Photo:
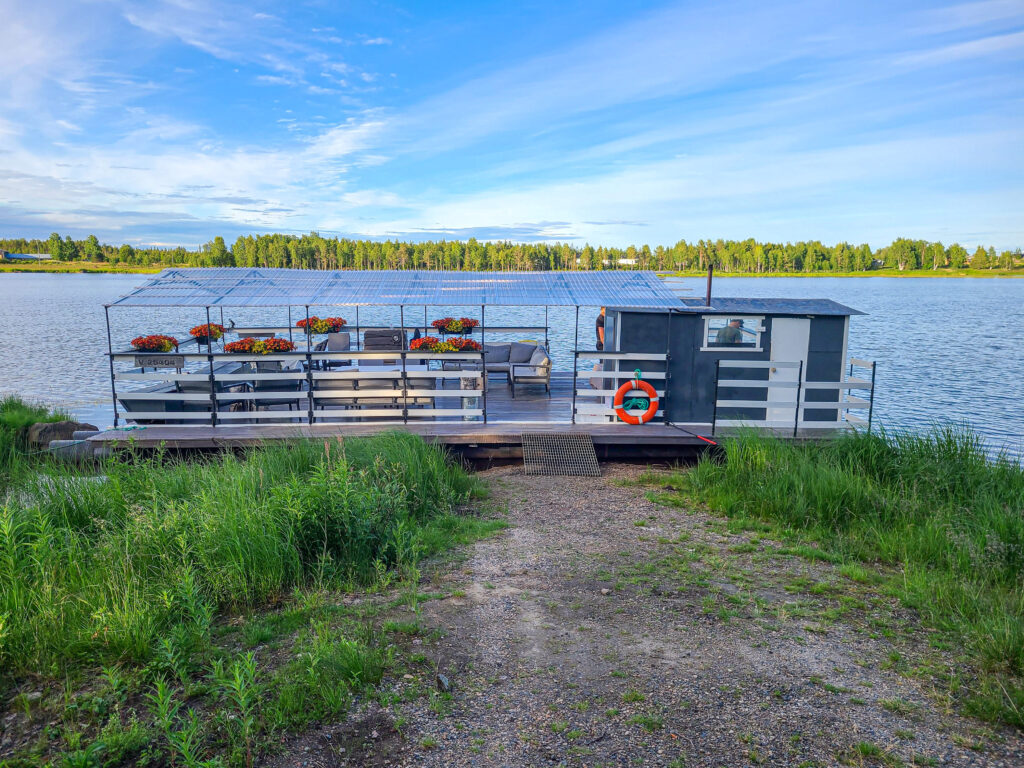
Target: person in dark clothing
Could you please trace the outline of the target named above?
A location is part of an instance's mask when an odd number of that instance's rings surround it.
[[[716,335],[716,343],[721,344],[739,344],[743,342],[743,333],[742,335],[743,320],[739,319],[733,319],[725,326],[720,329]]]
[[[605,336],[605,320],[606,308],[602,307],[598,316],[597,316],[595,325],[597,338],[596,349],[601,352],[604,348]]]

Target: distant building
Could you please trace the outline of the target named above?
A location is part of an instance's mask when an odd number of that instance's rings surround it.
[[[10,253],[0,248],[0,259],[5,260],[28,261],[50,260],[52,257],[48,254],[28,254]]]

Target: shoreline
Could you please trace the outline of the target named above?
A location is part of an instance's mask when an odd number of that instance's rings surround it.
[[[862,277],[937,278],[1024,278],[1024,269],[1009,270],[1003,269],[980,270],[964,269],[953,270],[949,269],[929,270],[876,270],[860,272],[787,272],[757,273],[716,271],[714,277],[784,278],[839,278]],[[0,263],[0,273],[93,274],[156,274],[167,268],[193,269],[198,267],[178,265],[128,266],[112,265],[99,262],[57,262],[37,264]],[[663,275],[672,277],[705,278],[707,272],[697,271],[679,272],[658,272]]]

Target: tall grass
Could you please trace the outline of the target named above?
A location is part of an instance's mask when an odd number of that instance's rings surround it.
[[[696,497],[728,515],[768,518],[817,539],[823,547],[842,558],[887,563],[902,570],[891,586],[932,625],[958,634],[967,650],[985,672],[971,705],[979,713],[1024,725],[1024,469],[1010,459],[989,459],[978,436],[965,427],[944,427],[927,434],[855,434],[818,444],[800,444],[749,434],[725,442],[725,461],[705,460],[678,481]]]
[[[236,457],[227,453],[213,460],[173,462],[163,457],[147,459],[136,457],[107,464],[104,478],[84,479],[61,473],[16,486],[0,513],[0,667],[14,673],[58,673],[79,663],[148,659],[161,640],[170,637],[179,648],[207,635],[217,611],[258,604],[296,587],[319,583],[353,585],[369,582],[384,569],[412,565],[432,541],[431,520],[443,518],[475,489],[475,481],[439,450],[408,434],[392,433],[372,438],[335,442],[300,442],[265,446]]]
[[[27,435],[29,427],[38,422],[51,422],[69,418],[65,413],[53,411],[43,406],[32,405],[14,396],[0,397],[0,483],[4,482],[22,461],[29,450]]]

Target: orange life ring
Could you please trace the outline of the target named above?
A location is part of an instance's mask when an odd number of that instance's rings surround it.
[[[658,409],[658,397],[652,385],[639,379],[625,382],[617,391],[613,400],[613,407],[618,417],[625,423],[637,425],[648,422],[654,417]],[[648,395],[649,405],[646,411],[638,416],[629,413],[622,407],[626,394],[635,390],[642,390]]]

